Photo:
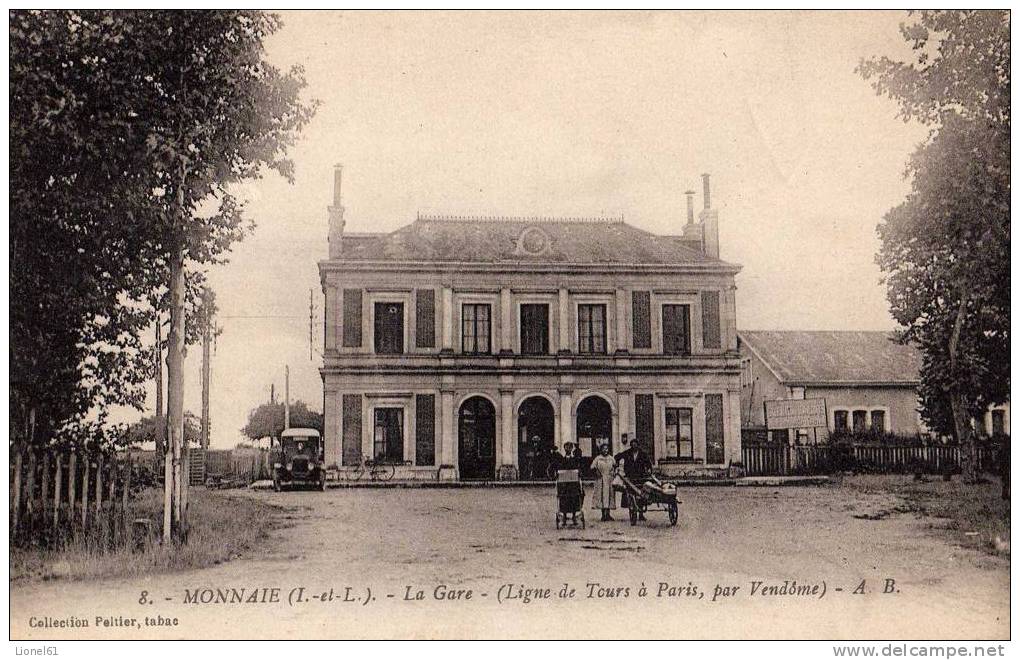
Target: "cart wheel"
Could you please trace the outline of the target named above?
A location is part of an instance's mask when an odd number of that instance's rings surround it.
[[[637,503],[632,499],[629,506],[629,511],[630,525],[635,526],[637,522],[639,513],[639,509]]]
[[[674,502],[669,504],[668,511],[669,520],[671,525],[675,526],[678,521],[678,506],[676,502]]]

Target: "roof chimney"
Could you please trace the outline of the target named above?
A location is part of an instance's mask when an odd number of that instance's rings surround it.
[[[711,208],[710,176],[707,172],[701,175],[703,180],[703,195],[704,209],[706,210]]]
[[[694,212],[693,203],[694,205],[693,196],[695,195],[695,191],[691,190],[687,190],[684,194],[686,195],[687,225],[694,225]]]
[[[338,207],[341,205],[342,191],[342,178],[343,164],[336,164],[334,167],[334,182],[333,201],[333,205]]]
[[[343,217],[344,211],[342,204],[342,172],[343,166],[337,163],[334,167],[334,179],[333,202],[328,208],[328,242],[330,259],[339,259],[342,255],[342,244],[345,222]]]

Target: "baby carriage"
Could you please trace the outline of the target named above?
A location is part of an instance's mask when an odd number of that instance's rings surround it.
[[[557,470],[556,490],[558,505],[558,510],[556,514],[556,528],[566,527],[568,522],[576,527],[579,523],[581,528],[585,529],[585,519],[583,511],[584,493],[578,469]]]

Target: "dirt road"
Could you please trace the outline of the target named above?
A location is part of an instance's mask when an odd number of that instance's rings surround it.
[[[245,492],[231,496],[260,498],[283,506],[283,528],[263,554],[203,570],[148,578],[87,583],[45,582],[14,586],[11,595],[11,633],[14,638],[347,638],[498,637],[809,638],[1003,639],[1008,637],[1009,560],[954,546],[930,528],[941,521],[893,511],[899,502],[895,495],[854,493],[844,488],[729,488],[682,489],[680,525],[670,528],[664,513],[649,514],[649,521],[632,528],[618,509],[615,523],[597,523],[598,512],[587,511],[588,529],[554,529],[554,501],[550,488],[437,490],[399,489],[285,493]],[[44,627],[43,623],[87,621],[90,627]],[[178,624],[159,625],[158,616]]]

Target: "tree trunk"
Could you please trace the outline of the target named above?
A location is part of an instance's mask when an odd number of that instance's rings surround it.
[[[155,332],[156,341],[155,345],[156,351],[155,371],[156,389],[156,408],[155,412],[156,432],[156,448],[157,456],[164,454],[166,450],[165,435],[163,412],[163,378],[162,359],[163,361],[161,315],[157,310]]]
[[[968,295],[966,290],[961,298],[948,347],[952,385],[949,389],[950,404],[953,417],[955,434],[957,441],[960,445],[960,456],[962,477],[963,483],[974,483],[977,479],[975,464],[976,451],[975,438],[970,422],[970,416],[964,395],[958,384],[958,356],[960,339],[965,318]]]
[[[170,277],[170,326],[167,343],[167,417],[166,424],[169,447],[167,458],[169,477],[165,485],[169,492],[165,492],[164,505],[169,498],[170,525],[166,527],[168,510],[164,512],[164,540],[183,541],[186,528],[186,511],[182,505],[184,484],[183,465],[184,437],[183,374],[185,334],[185,286],[184,251],[178,247],[172,254]]]

